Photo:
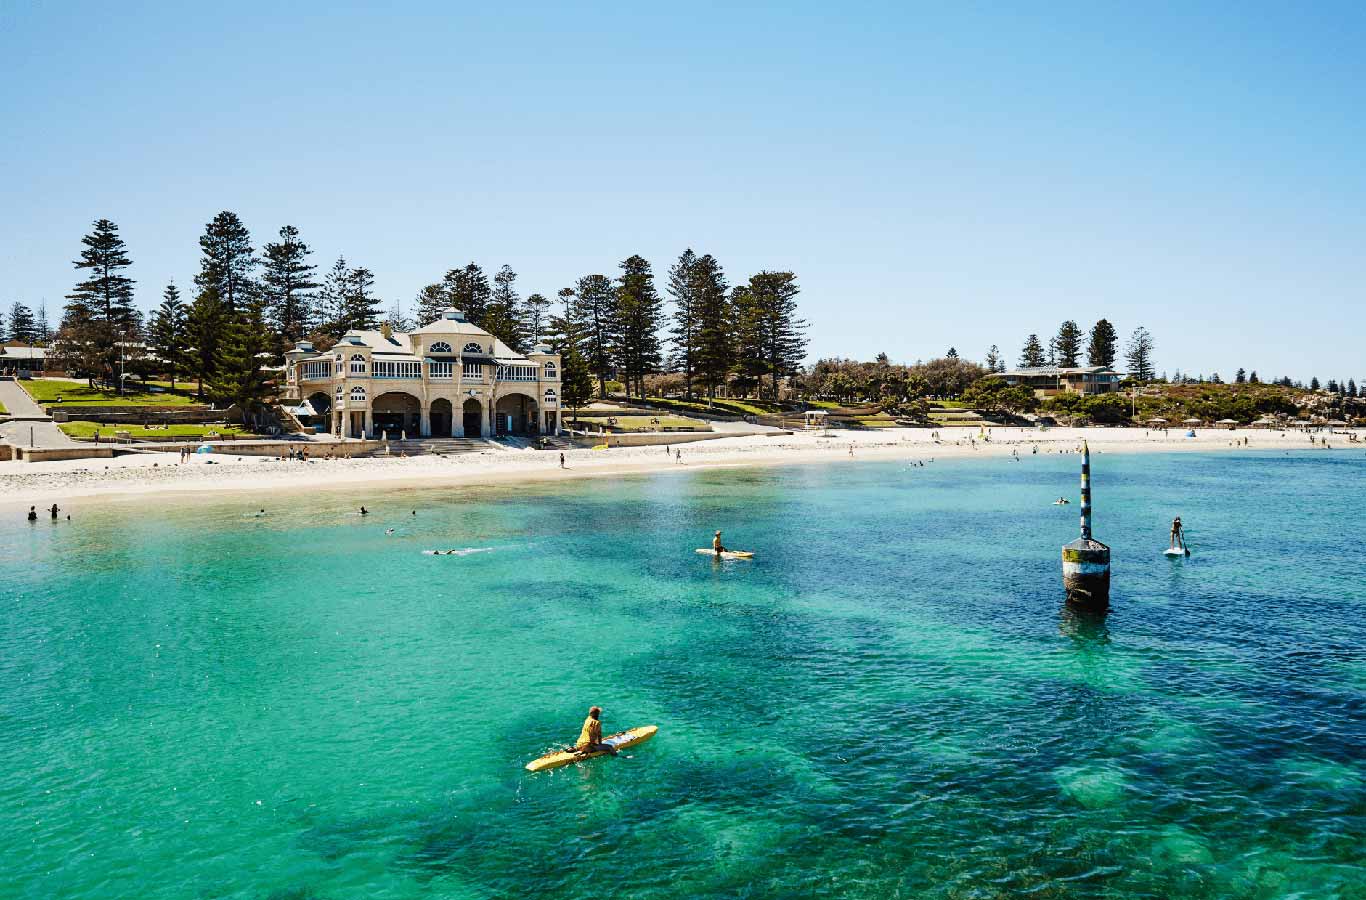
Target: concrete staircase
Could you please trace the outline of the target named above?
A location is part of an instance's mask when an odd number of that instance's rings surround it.
[[[388,445],[390,457],[405,454],[410,457],[428,455],[450,456],[499,449],[492,441],[479,438],[431,438],[425,439],[391,440]],[[364,455],[375,457],[382,457],[386,455],[383,447]]]

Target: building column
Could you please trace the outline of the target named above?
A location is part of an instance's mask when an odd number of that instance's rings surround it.
[[[368,406],[364,412],[364,423],[362,436],[373,439],[374,435],[374,430],[372,414],[372,410]]]
[[[561,408],[557,402],[555,413],[555,433],[557,437],[562,431],[562,415]]]
[[[420,428],[419,432],[420,436],[426,438],[431,436],[430,406],[425,405],[420,408]]]

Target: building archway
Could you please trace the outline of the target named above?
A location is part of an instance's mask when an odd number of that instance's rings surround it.
[[[438,398],[432,402],[430,410],[430,435],[434,438],[449,438],[453,436],[453,414],[451,401],[444,398]]]
[[[470,398],[465,401],[462,407],[462,414],[463,436],[468,437],[481,437],[483,433],[483,405],[478,399]]]
[[[387,392],[375,397],[371,404],[372,414],[372,427],[375,433],[389,432],[394,437],[404,434],[415,436],[419,434],[421,425],[420,404],[418,398],[410,394],[398,392]]]
[[[496,435],[533,435],[539,433],[539,424],[538,405],[535,399],[523,393],[514,393],[503,396],[498,400],[495,409]]]

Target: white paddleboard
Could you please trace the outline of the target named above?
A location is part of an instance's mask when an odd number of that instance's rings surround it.
[[[445,550],[426,550],[422,551],[423,555],[446,556],[465,556],[478,553],[486,552],[490,552],[495,548],[488,547],[484,548],[469,548]]]
[[[724,551],[719,555],[724,559],[749,559],[754,556],[754,552],[742,551]],[[695,552],[702,555],[712,556],[716,555],[714,550],[705,548],[698,548]]]
[[[1182,557],[1189,556],[1189,550],[1185,550],[1172,548],[1168,548],[1163,554],[1169,557]]]

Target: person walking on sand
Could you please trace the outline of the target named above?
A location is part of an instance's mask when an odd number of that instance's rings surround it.
[[[603,710],[598,706],[592,706],[582,726],[580,734],[571,751],[584,754],[599,752],[606,752],[616,756],[618,751],[613,747],[603,743],[602,727],[600,717]]]
[[[675,464],[681,464],[681,449],[675,451]]]
[[[559,467],[562,469],[566,468],[565,463],[565,456],[563,452],[559,452]]]

